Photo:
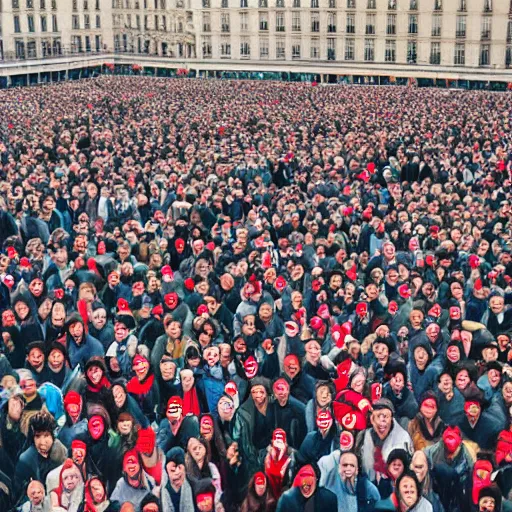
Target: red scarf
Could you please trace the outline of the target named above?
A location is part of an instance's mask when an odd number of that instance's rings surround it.
[[[196,390],[195,386],[188,391],[184,393],[183,400],[183,417],[190,413],[196,416],[200,416],[200,408]]]
[[[281,495],[283,491],[283,486],[284,474],[286,470],[287,464],[289,457],[286,453],[280,460],[276,460],[271,456],[269,455],[265,463],[265,473],[269,481],[270,486],[272,490],[274,497],[278,500]]]
[[[151,389],[153,385],[154,379],[154,374],[150,374],[144,381],[139,381],[138,377],[133,377],[127,384],[126,388],[128,392],[133,394],[140,395],[144,395],[148,394]]]
[[[100,381],[97,385],[93,385],[92,383],[88,383],[87,386],[88,390],[92,392],[96,393],[100,392],[103,387],[110,389],[111,385],[110,381],[108,379],[105,375],[103,375]]]
[[[162,477],[162,470],[163,466],[160,459],[153,467],[148,467],[144,465],[144,469],[149,475],[153,477],[155,481],[157,486],[160,486],[161,481]]]

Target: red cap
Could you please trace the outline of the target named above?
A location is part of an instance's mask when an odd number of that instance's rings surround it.
[[[197,312],[198,315],[208,314],[209,311],[207,306],[204,304],[202,304],[198,307]]]

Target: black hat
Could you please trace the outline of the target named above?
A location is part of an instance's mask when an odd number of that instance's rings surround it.
[[[185,463],[185,454],[184,450],[180,447],[175,447],[171,448],[166,454],[166,465],[170,462],[174,462],[176,466],[180,465],[184,465]]]
[[[408,468],[410,464],[410,458],[408,453],[405,449],[401,448],[396,448],[391,451],[388,456],[386,460],[387,465],[391,464],[394,460],[398,460],[402,461],[404,468]]]
[[[490,485],[490,486],[482,488],[479,493],[478,500],[479,504],[481,500],[486,497],[493,498],[495,501],[495,510],[501,510],[502,496],[500,489],[494,484]]]

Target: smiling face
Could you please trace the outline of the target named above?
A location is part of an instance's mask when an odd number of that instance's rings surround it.
[[[123,461],[123,469],[127,476],[131,479],[135,479],[140,471],[140,464],[136,455],[129,452],[125,457]]]
[[[27,357],[28,362],[33,368],[37,370],[41,368],[44,364],[45,360],[44,355],[41,349],[37,348],[32,348],[34,349],[31,349]]]
[[[103,375],[103,371],[100,367],[96,366],[92,366],[87,369],[87,376],[91,382],[95,385],[97,385],[101,382]]]

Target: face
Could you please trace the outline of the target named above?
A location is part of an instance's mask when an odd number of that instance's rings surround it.
[[[73,448],[72,453],[72,459],[75,463],[79,465],[83,464],[84,460],[85,460],[86,452],[83,448]]]
[[[185,465],[177,465],[171,461],[166,466],[167,473],[172,486],[176,489],[179,489],[183,485],[185,477]]]
[[[29,289],[34,296],[36,297],[40,297],[43,292],[44,288],[44,284],[42,280],[40,279],[35,279],[31,281],[29,285]]]
[[[402,373],[396,373],[390,380],[390,384],[391,388],[395,394],[395,395],[399,395],[402,391],[405,385],[405,382],[404,377]]]
[[[41,504],[45,496],[45,491],[43,485],[37,481],[33,481],[28,488],[27,495],[30,501],[33,505],[37,506]]]
[[[180,373],[181,379],[181,381],[184,391],[188,391],[189,390],[193,387],[194,383],[194,377],[193,372],[189,371],[184,371]]]
[[[95,504],[97,504],[102,503],[105,499],[105,495],[106,495],[104,487],[102,483],[98,480],[97,479],[93,479],[90,483],[90,488],[92,497]]]
[[[8,415],[11,420],[17,423],[20,419],[24,409],[24,406],[21,400],[13,397],[9,399],[8,404]]]
[[[128,334],[128,330],[125,324],[120,322],[116,322],[114,328],[115,338],[118,342],[122,341],[126,338]]]
[[[138,460],[136,456],[132,455],[127,456],[124,461],[124,466],[123,468],[127,475],[132,479],[136,477],[140,470],[140,465]]]
[[[93,416],[89,421],[88,426],[91,436],[94,440],[98,440],[103,435],[105,427],[104,422],[102,418],[98,416]]]
[[[37,451],[44,457],[48,457],[50,451],[53,445],[53,438],[50,432],[36,432],[34,436],[34,444]]]
[[[479,510],[483,512],[494,512],[496,509],[496,504],[494,498],[490,497],[483,497],[483,498],[479,500]]]
[[[318,405],[323,408],[330,404],[332,400],[332,396],[327,386],[322,386],[317,389],[316,393],[316,397]]]
[[[266,402],[267,398],[267,394],[265,388],[262,386],[258,385],[251,388],[251,396],[256,406],[261,406]]]
[[[352,380],[351,386],[354,391],[361,394],[363,393],[364,387],[366,380],[365,376],[361,374],[357,374]]]
[[[290,379],[292,379],[298,374],[300,370],[300,366],[298,364],[296,360],[292,359],[286,363],[284,367],[286,373]]]
[[[428,354],[426,350],[422,347],[417,347],[414,352],[414,358],[417,366],[420,371],[424,370],[426,368],[428,361]]]
[[[96,309],[92,314],[92,323],[95,328],[99,330],[100,330],[105,326],[107,319],[107,317],[106,310],[101,308],[100,309]]]
[[[443,394],[448,394],[452,392],[453,388],[453,381],[450,375],[448,374],[443,374],[440,379],[438,386],[438,387]]]
[[[254,488],[257,495],[257,496],[261,497],[265,494],[267,486],[266,481],[267,480],[263,478],[261,481],[255,482]]]
[[[488,371],[488,379],[490,384],[492,388],[496,388],[499,384],[500,383],[501,375],[499,371],[494,369],[492,369]]]
[[[194,438],[190,438],[188,445],[188,451],[196,462],[197,463],[201,463],[204,461],[206,454],[206,449],[202,443]]]
[[[426,329],[426,333],[428,338],[431,343],[434,343],[437,339],[440,332],[440,328],[439,325],[435,324],[430,324]]]
[[[80,478],[80,474],[77,467],[73,466],[73,467],[69,469],[64,471],[62,477],[63,484],[65,489],[69,492],[75,489],[78,483]]]
[[[388,471],[392,479],[396,481],[398,478],[403,472],[405,468],[403,462],[399,459],[394,459],[388,466]]]
[[[121,408],[124,404],[126,400],[126,393],[122,387],[120,386],[115,386],[112,388],[112,392],[116,406],[116,407]]]
[[[428,472],[428,467],[427,460],[423,453],[424,452],[415,452],[411,464],[411,468],[415,473],[419,481],[423,482]]]
[[[149,368],[149,363],[146,359],[142,358],[139,358],[134,362],[133,366],[133,370],[137,376],[138,380],[143,380],[146,376],[148,374]]]
[[[502,395],[506,404],[512,404],[512,383],[510,382],[506,382],[503,386],[502,391]]]
[[[503,311],[504,307],[504,298],[497,296],[495,296],[491,298],[489,302],[489,306],[492,312],[497,315],[501,313]]]
[[[214,366],[218,363],[220,358],[220,354],[218,348],[216,347],[212,347],[208,349],[207,349],[205,354],[205,358],[209,367],[213,367]]]
[[[460,390],[464,390],[468,385],[470,382],[470,378],[468,373],[467,370],[460,370],[456,377],[455,383],[456,387]]]
[[[179,339],[181,336],[182,331],[181,329],[181,325],[179,322],[175,321],[171,321],[168,325],[168,326],[166,331],[169,336],[174,339]]]
[[[311,363],[315,364],[319,362],[321,354],[321,349],[319,344],[315,341],[311,341],[306,344],[305,350],[306,349],[307,358]]]
[[[71,324],[70,328],[69,328],[71,336],[76,340],[80,340],[82,338],[83,332],[83,326],[81,322],[74,322],[76,323]]]
[[[420,410],[421,414],[428,420],[432,420],[436,415],[438,411],[438,408],[436,402],[433,398],[428,398],[421,403]]]
[[[66,312],[63,304],[59,303],[57,303],[53,306],[52,313],[52,321],[53,325],[57,327],[61,327],[63,326],[65,322]]]
[[[374,429],[378,436],[382,439],[386,438],[391,428],[393,415],[389,409],[381,409],[373,412],[371,418],[371,422]]]
[[[354,479],[357,474],[358,468],[358,463],[357,458],[354,454],[350,453],[346,453],[341,456],[340,461],[340,475],[343,481],[350,481]]]
[[[227,397],[221,397],[218,403],[217,408],[220,417],[222,421],[231,421],[234,415],[235,409],[233,401]]]
[[[94,385],[98,385],[102,379],[103,375],[103,370],[97,366],[91,366],[87,371],[87,375],[89,379]]]
[[[20,301],[15,304],[14,309],[16,313],[21,320],[24,320],[27,316],[29,314],[29,310],[28,306],[24,302]]]
[[[36,369],[38,369],[42,367],[44,363],[44,356],[43,352],[39,349],[37,348],[33,348],[29,353],[27,357],[27,360],[30,365]]]
[[[404,477],[400,482],[399,491],[402,502],[409,508],[413,506],[417,502],[418,498],[418,493],[415,482],[412,478],[408,477]]]
[[[376,343],[373,347],[373,351],[376,358],[381,365],[385,364],[388,358],[389,354],[389,349],[386,344],[380,343]]]
[[[176,373],[176,364],[172,361],[165,360],[160,362],[160,370],[162,377],[164,381],[169,381],[174,380]]]

